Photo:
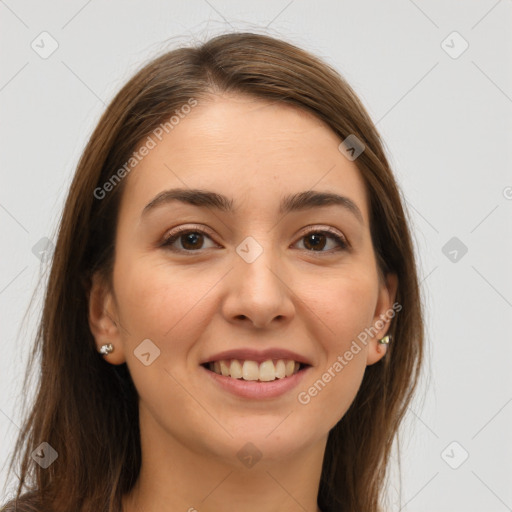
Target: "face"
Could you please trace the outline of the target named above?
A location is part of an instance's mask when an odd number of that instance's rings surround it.
[[[358,168],[337,149],[341,140],[316,117],[288,106],[269,103],[242,96],[224,95],[201,103],[155,146],[126,179],[118,220],[112,290],[107,290],[95,279],[90,304],[90,326],[98,344],[113,343],[116,350],[105,359],[114,365],[126,362],[138,392],[142,429],[161,439],[219,459],[235,461],[237,452],[250,441],[268,458],[286,457],[324,442],[330,429],[340,420],[356,396],[367,365],[377,362],[386,352],[377,340],[386,334],[389,324],[376,321],[392,307],[397,283],[393,278],[380,282],[370,235],[368,196]],[[341,201],[311,200],[315,193],[343,196]],[[376,324],[380,327],[363,344],[361,334]],[[200,195],[191,193],[192,188],[216,196]],[[182,193],[161,194],[180,188]]]

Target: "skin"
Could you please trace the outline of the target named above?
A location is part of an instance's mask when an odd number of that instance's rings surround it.
[[[220,95],[198,104],[139,164],[126,179],[117,227],[113,291],[95,277],[90,297],[89,323],[98,347],[111,342],[116,350],[105,359],[115,365],[126,362],[139,394],[142,458],[140,477],[131,493],[124,497],[123,512],[200,511],[317,511],[318,487],[328,432],[343,416],[358,392],[366,366],[383,358],[387,349],[377,341],[387,333],[388,322],[308,404],[298,403],[297,394],[309,388],[350,347],[353,340],[393,306],[397,287],[396,275],[380,282],[370,232],[367,190],[356,166],[338,151],[340,140],[320,119],[294,108],[237,95]],[[263,400],[245,399],[233,396],[212,383],[198,365],[204,358],[234,347],[262,349],[272,347],[291,349],[309,358],[313,366],[299,387],[277,398]],[[155,209],[141,220],[142,209],[161,191],[175,187],[211,190],[232,198],[237,210],[235,214],[174,202]],[[278,205],[283,195],[310,190],[336,192],[353,200],[360,209],[363,222],[341,206],[324,206],[279,216]],[[183,235],[172,246],[189,252],[181,254],[159,245],[175,226],[199,227],[212,231],[191,245]],[[341,250],[329,236],[317,251],[304,231],[308,225],[316,233],[330,227],[347,239],[351,249]],[[250,264],[239,256],[235,249],[250,235],[264,248],[262,254]],[[147,367],[133,354],[136,347],[148,337],[160,350],[160,355]],[[263,455],[251,468],[244,466],[236,455],[250,441]]]

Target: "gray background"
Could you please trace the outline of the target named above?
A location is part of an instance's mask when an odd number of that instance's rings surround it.
[[[511,171],[512,63],[511,0],[464,1],[308,2],[301,0],[235,2],[222,0],[102,2],[98,0],[49,2],[0,0],[1,76],[0,80],[1,136],[1,162],[0,217],[2,252],[0,279],[1,346],[0,371],[0,465],[5,464],[20,423],[18,405],[26,358],[41,307],[42,287],[35,296],[32,311],[23,324],[23,316],[39,279],[44,286],[48,268],[41,253],[55,237],[55,230],[75,166],[87,140],[106,104],[142,63],[169,47],[232,30],[250,30],[282,37],[321,56],[342,73],[363,100],[384,139],[392,165],[404,193],[412,220],[426,306],[428,361],[420,394],[410,410],[401,438],[402,484],[396,476],[396,463],[389,485],[390,511],[512,511],[512,347],[509,323],[512,319],[512,175]],[[59,47],[45,59],[39,53],[51,49],[52,39]],[[2,486],[7,477],[5,467],[0,476]]]

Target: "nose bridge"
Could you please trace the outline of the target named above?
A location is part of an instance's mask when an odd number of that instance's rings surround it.
[[[236,253],[234,261],[234,268],[231,274],[228,296],[225,305],[225,314],[232,318],[244,316],[250,320],[256,325],[264,326],[270,323],[274,318],[290,317],[293,311],[293,306],[289,288],[286,284],[286,279],[284,267],[278,248],[272,245],[273,236],[267,233],[260,237],[261,243],[254,237],[248,235],[236,248]]]
[[[279,251],[277,247],[273,246],[273,239],[272,234],[266,232],[265,236],[259,236],[260,242],[254,236],[248,236],[237,246],[236,251],[239,260],[235,262],[236,272],[240,278],[241,282],[253,288],[255,293],[260,293],[275,294],[281,291],[282,284],[277,274],[283,270],[279,260]]]

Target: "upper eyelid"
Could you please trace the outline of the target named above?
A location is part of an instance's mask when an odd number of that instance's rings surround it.
[[[201,225],[191,225],[186,227],[181,226],[173,228],[166,233],[163,237],[164,241],[169,239],[175,236],[189,232],[193,232],[197,231],[199,232],[203,232],[212,238],[216,237],[211,230],[205,226]]]

